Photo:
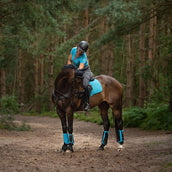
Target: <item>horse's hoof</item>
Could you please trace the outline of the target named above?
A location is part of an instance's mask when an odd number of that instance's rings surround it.
[[[96,150],[99,151],[103,151],[104,150],[104,146],[102,145]]]
[[[62,147],[61,151],[59,152],[64,153],[65,153],[68,148],[68,145],[66,144],[65,143]]]
[[[62,148],[60,151],[60,153],[64,154],[66,151],[65,152]]]
[[[119,152],[122,151],[123,151],[124,147],[123,145],[119,145],[117,149]]]
[[[69,144],[67,149],[71,152],[74,152],[73,147],[73,145]]]

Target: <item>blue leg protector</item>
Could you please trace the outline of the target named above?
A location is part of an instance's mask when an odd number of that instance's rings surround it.
[[[72,143],[70,144],[74,145],[74,141],[73,134],[69,134],[69,144]]]
[[[68,135],[67,133],[63,133],[63,139],[65,144],[69,144],[69,140]]]
[[[123,144],[124,140],[123,134],[123,130],[118,130],[119,134],[119,138],[118,143]]]
[[[101,143],[105,146],[107,143],[108,139],[109,131],[105,131],[104,130],[102,139]]]

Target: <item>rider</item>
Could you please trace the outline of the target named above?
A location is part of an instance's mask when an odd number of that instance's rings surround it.
[[[89,98],[92,87],[89,85],[89,81],[90,79],[93,75],[88,64],[88,60],[87,57],[86,52],[88,48],[88,43],[85,41],[81,41],[78,45],[77,47],[73,47],[71,51],[69,56],[68,61],[67,63],[70,64],[73,62],[73,66],[74,65],[79,69],[76,69],[83,72],[83,86],[85,90],[85,91],[86,104],[84,110],[87,111],[89,110]]]

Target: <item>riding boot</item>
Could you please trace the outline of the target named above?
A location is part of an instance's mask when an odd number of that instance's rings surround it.
[[[90,106],[89,105],[89,99],[92,87],[89,85],[85,88],[85,101],[86,105],[85,106],[84,111],[89,111]]]

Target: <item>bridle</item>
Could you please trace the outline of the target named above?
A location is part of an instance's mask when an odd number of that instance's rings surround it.
[[[57,105],[59,100],[61,100],[65,98],[69,98],[70,92],[69,92],[65,94],[55,89],[53,91],[53,95],[56,100],[55,101],[56,105]],[[55,92],[56,93],[57,93],[61,95],[62,96],[56,96]]]
[[[72,92],[72,96],[77,97],[75,98],[81,99],[82,98],[84,94],[84,89],[83,91],[79,91],[79,90],[73,87],[74,84],[73,84],[76,80],[76,78],[83,79],[83,77],[78,76],[74,78],[72,82],[72,89],[71,88]]]
[[[84,89],[83,91],[79,91],[79,90],[74,88],[73,86],[73,82],[74,83],[76,78],[78,78],[82,79],[83,78],[76,76],[78,77],[73,78],[72,83],[72,87],[70,91],[66,93],[65,94],[58,90],[54,89],[53,92],[53,96],[55,99],[55,103],[57,106],[59,101],[65,99],[65,98],[67,99],[71,97],[69,96],[74,97],[80,99],[82,99],[84,95],[85,91],[84,93]],[[71,99],[71,105],[73,105],[72,98]],[[57,96],[56,93],[60,95],[61,96]]]

